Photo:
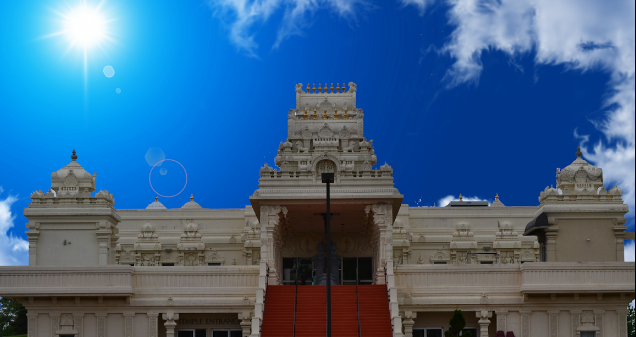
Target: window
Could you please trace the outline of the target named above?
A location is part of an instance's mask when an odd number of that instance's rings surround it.
[[[208,263],[208,266],[221,266],[221,263]]]
[[[580,337],[596,337],[596,333],[592,331],[583,331],[580,333]]]
[[[448,263],[446,262],[433,262],[434,265],[445,265]]]
[[[174,263],[162,263],[162,266],[174,266]]]
[[[485,265],[487,264],[492,265],[493,263],[493,261],[481,261],[481,264]]]
[[[177,331],[177,337],[207,337],[206,329],[180,329],[178,330]]]
[[[242,330],[238,329],[229,330],[223,329],[214,329],[212,333],[212,337],[242,337]]]
[[[413,329],[413,337],[443,337],[443,329],[441,328],[420,328],[416,329]]]
[[[472,337],[478,337],[479,335],[479,333],[478,328],[466,328],[462,330],[462,336],[466,331],[470,331],[472,335]]]

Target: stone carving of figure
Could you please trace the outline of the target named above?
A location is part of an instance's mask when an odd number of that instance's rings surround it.
[[[343,148],[343,152],[354,152],[355,145],[355,141],[350,141],[348,146],[344,147]]]
[[[301,141],[296,141],[295,145],[296,145],[298,153],[307,153],[309,149],[308,147],[304,147]]]

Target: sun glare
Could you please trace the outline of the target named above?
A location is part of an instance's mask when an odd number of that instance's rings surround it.
[[[82,46],[89,47],[94,44],[99,44],[100,41],[103,40],[106,34],[106,24],[104,19],[97,10],[88,8],[85,6],[80,7],[80,8],[73,10],[66,16],[65,29],[73,44],[77,44]]]
[[[107,18],[102,9],[103,1],[95,5],[89,4],[86,0],[81,0],[73,4],[67,4],[67,8],[63,11],[54,11],[59,17],[59,22],[60,30],[48,36],[57,36],[61,35],[67,38],[70,43],[69,49],[75,47],[86,50],[92,47],[98,46],[103,49],[102,44],[106,41],[112,41],[109,24],[112,20]]]

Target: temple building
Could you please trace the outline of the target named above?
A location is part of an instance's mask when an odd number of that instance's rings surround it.
[[[24,210],[29,246],[29,266],[0,267],[0,296],[16,299],[28,309],[28,337],[253,337],[326,336],[325,271],[331,270],[333,337],[442,337],[455,308],[462,310],[473,337],[627,337],[627,308],[635,293],[635,264],[624,260],[624,239],[635,237],[624,226],[628,208],[618,187],[605,190],[602,170],[584,160],[580,151],[554,165],[571,164],[556,171],[556,185],[530,193],[538,195],[538,206],[507,206],[497,197],[495,202],[454,201],[445,207],[414,207],[402,203],[403,197],[393,182],[393,166],[379,163],[372,141],[364,137],[364,111],[356,106],[356,84],[329,86],[296,86],[296,106],[288,112],[288,136],[279,146],[274,167],[261,166],[257,190],[249,197],[250,205],[235,209],[214,209],[198,204],[194,196],[179,209],[168,209],[156,198],[144,209],[116,209],[114,196],[105,190],[96,191],[96,176],[83,168],[74,150],[69,164],[51,174],[51,186],[34,186],[30,205]],[[331,189],[331,260],[325,260],[326,185],[321,181],[322,173],[334,173]]]

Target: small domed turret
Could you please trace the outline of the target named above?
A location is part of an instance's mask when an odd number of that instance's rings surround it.
[[[577,157],[570,165],[563,169],[557,169],[557,189],[561,189],[566,194],[576,191],[588,190],[596,193],[597,189],[603,186],[603,178],[602,169],[594,166],[590,164],[582,158],[582,154],[579,146],[576,155]]]
[[[51,174],[51,189],[55,191],[57,196],[59,197],[67,195],[73,195],[82,192],[87,192],[91,193],[95,191],[96,179],[96,174],[90,175],[82,166],[77,163],[77,158],[76,151],[73,149],[71,159],[73,160],[68,165]]]
[[[193,195],[191,195],[190,200],[190,201],[185,204],[180,208],[184,209],[200,209],[202,208],[198,203],[193,200]]]

